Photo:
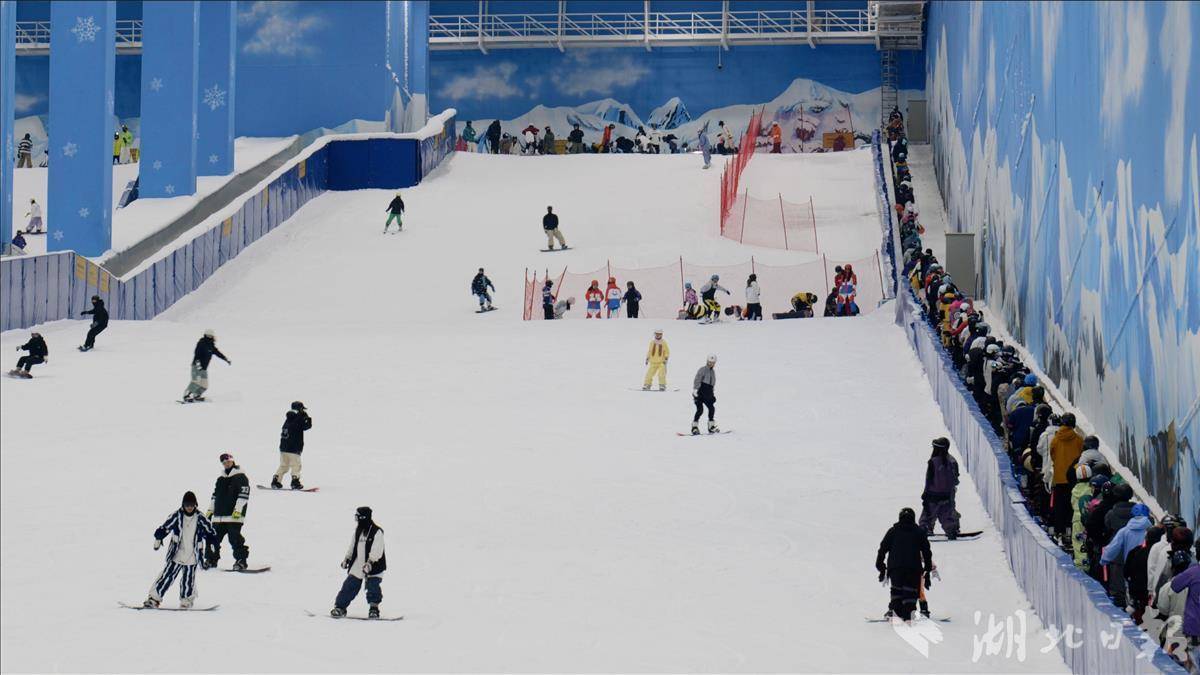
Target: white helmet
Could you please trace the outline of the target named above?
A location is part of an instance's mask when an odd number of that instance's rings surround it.
[[[715,364],[717,361],[717,357],[715,354],[712,354],[708,355],[707,360],[706,360],[708,364]]]
[[[210,338],[215,339],[215,333],[213,329],[206,329],[203,335],[206,337]]]

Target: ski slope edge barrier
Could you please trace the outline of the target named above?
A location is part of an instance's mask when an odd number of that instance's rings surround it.
[[[89,298],[95,294],[103,299],[113,320],[150,320],[207,281],[219,268],[263,236],[288,220],[302,205],[327,191],[376,188],[393,189],[417,185],[452,152],[456,141],[455,110],[450,109],[430,119],[425,128],[410,134],[374,133],[340,134],[319,137],[298,155],[255,186],[121,278],[72,251],[0,259],[0,331],[27,328],[50,321],[77,317],[90,306]]]

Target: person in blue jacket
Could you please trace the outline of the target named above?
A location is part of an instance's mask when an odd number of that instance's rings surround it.
[[[554,313],[555,301],[555,296],[553,290],[553,281],[547,279],[542,289],[542,304],[544,315],[544,320],[553,320],[556,318]]]
[[[1144,542],[1146,531],[1151,525],[1149,508],[1145,504],[1139,503],[1132,507],[1132,517],[1113,537],[1111,541],[1102,549],[1101,564],[1107,567],[1108,591],[1117,607],[1124,609],[1127,602],[1127,596],[1123,569],[1126,558],[1132,550]]]
[[[494,292],[495,288],[490,280],[484,273],[484,268],[479,268],[477,274],[473,279],[471,283],[471,291],[478,299],[480,307],[480,312],[484,311],[494,309],[488,289]]]

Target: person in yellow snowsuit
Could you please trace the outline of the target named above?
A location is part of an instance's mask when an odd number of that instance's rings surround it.
[[[649,346],[646,357],[647,370],[644,378],[643,391],[651,388],[652,380],[657,374],[659,390],[664,392],[667,386],[666,379],[666,366],[670,353],[669,347],[663,338],[663,331],[659,329],[654,332],[654,337]]]

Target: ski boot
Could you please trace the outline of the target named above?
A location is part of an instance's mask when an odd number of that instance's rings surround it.
[[[232,567],[233,571],[239,572],[244,571],[248,568],[248,564],[246,560],[242,559],[243,560],[236,560]]]
[[[293,490],[300,490],[305,489],[301,482],[297,477],[293,476],[291,480],[290,487]]]
[[[149,596],[143,603],[142,607],[149,608],[158,608],[161,602]]]
[[[715,420],[709,420],[707,430],[708,428],[708,433],[713,434],[719,433],[719,429],[716,424]]]
[[[651,386],[647,384],[648,385],[644,385],[642,388],[643,391],[649,391],[651,388]]]
[[[664,384],[660,384],[658,388],[659,391],[665,392],[666,390],[666,385]]]
[[[368,619],[380,619],[380,612],[378,604],[373,604],[369,606]]]
[[[24,371],[20,371],[19,376],[23,378],[24,379],[32,379],[32,375],[30,371],[26,370]]]
[[[273,489],[282,489],[283,486],[278,476],[273,476],[270,483],[270,487]]]
[[[699,435],[700,433],[699,429],[698,422],[693,422],[691,428],[691,434],[694,435]]]
[[[343,618],[346,614],[346,610],[343,608],[334,606],[334,608],[330,610],[330,617],[337,619]]]
[[[182,598],[180,601],[180,608],[186,610],[192,608],[194,602],[194,598]]]

